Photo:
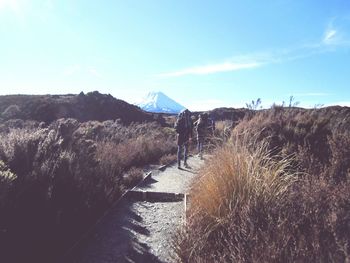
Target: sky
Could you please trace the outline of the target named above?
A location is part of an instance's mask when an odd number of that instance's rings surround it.
[[[114,0],[108,1],[68,0],[0,0],[0,95],[15,94],[75,94],[97,90],[132,103],[138,101],[150,91],[160,91],[191,110],[208,110],[219,107],[241,107],[260,98],[264,107],[289,101],[290,96],[303,107],[316,107],[332,105],[350,106],[350,0],[230,0],[226,1],[186,0]]]

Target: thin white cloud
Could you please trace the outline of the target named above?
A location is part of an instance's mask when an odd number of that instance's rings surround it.
[[[331,44],[335,42],[337,38],[336,35],[337,37],[337,31],[333,29],[330,29],[326,30],[326,31],[324,35],[323,42],[323,43],[329,45],[327,44]]]
[[[322,40],[322,44],[330,46],[350,46],[350,19],[347,17],[337,16],[339,17],[333,17],[329,22],[325,30],[324,35]]]
[[[201,66],[186,68],[181,70],[165,73],[160,74],[157,76],[162,77],[177,77],[187,75],[204,75],[216,73],[223,72],[235,71],[245,69],[250,69],[255,68],[261,66],[261,63],[253,61],[251,62],[238,63],[232,62],[225,62],[216,64],[212,64]]]
[[[315,45],[306,46],[281,49],[277,49],[273,51],[266,52],[258,52],[236,56],[226,60],[225,62],[206,65],[186,68],[181,70],[163,73],[156,75],[158,77],[179,77],[187,75],[205,75],[223,72],[229,72],[247,69],[254,69],[271,64],[280,63],[287,61],[299,59],[304,58],[310,55],[309,49],[316,49]]]

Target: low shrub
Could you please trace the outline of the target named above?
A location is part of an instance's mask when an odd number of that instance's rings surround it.
[[[287,156],[293,154],[296,158],[296,162],[301,170],[306,172],[312,176],[326,175],[338,181],[342,178],[346,178],[350,167],[349,157],[350,142],[349,144],[350,132],[350,108],[344,107],[333,107],[309,110],[296,108],[285,108],[276,106],[271,109],[262,111],[258,113],[251,119],[246,119],[240,122],[236,128],[236,132],[249,132],[251,135],[258,134],[259,140],[268,139],[269,149],[274,151],[274,153]]]
[[[18,262],[30,261],[35,262],[52,262],[76,240],[123,192],[127,188],[135,184],[142,176],[141,172],[133,166],[141,167],[151,162],[157,162],[163,155],[172,153],[176,150],[175,142],[168,137],[169,131],[155,123],[133,124],[126,126],[117,121],[79,123],[73,119],[59,119],[48,126],[34,125],[27,126],[22,122],[22,127],[4,129],[0,131],[0,186],[1,192],[0,199],[0,214],[4,216],[0,220],[0,250],[3,260]],[[127,180],[122,176],[130,174]]]

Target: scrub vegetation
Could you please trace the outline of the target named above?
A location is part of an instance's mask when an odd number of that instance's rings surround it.
[[[96,121],[80,122],[74,119],[59,119],[46,125],[35,121],[11,120],[0,124],[0,243],[1,257],[4,262],[52,262],[64,253],[127,189],[133,186],[142,179],[144,166],[170,160],[171,156],[175,156],[176,148],[173,130],[162,126],[155,122],[123,124],[119,120],[102,122]]]
[[[199,180],[194,183],[186,227],[180,231],[174,241],[179,262],[346,262],[350,260],[350,133],[350,108],[334,107],[308,110],[274,105],[270,110],[253,111],[231,131],[230,139],[223,146],[218,148],[201,172]]]

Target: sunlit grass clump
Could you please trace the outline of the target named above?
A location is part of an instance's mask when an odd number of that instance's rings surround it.
[[[266,203],[282,199],[290,186],[297,178],[295,173],[290,172],[291,162],[289,158],[279,158],[275,156],[272,158],[267,149],[267,144],[264,142],[249,142],[245,136],[235,136],[233,140],[215,153],[209,165],[202,170],[202,176],[200,180],[194,187],[192,202],[192,210],[199,210],[195,212],[203,213],[217,222],[219,222],[233,211],[247,204],[259,203],[261,202]]]
[[[252,223],[250,231],[256,228],[250,214],[259,212],[258,210],[281,202],[290,188],[297,179],[297,174],[291,170],[291,159],[270,155],[265,142],[258,142],[244,135],[233,135],[230,142],[216,151],[206,166],[202,169],[200,179],[194,185],[191,193],[190,208],[188,212],[187,229],[179,234],[175,243],[180,260],[184,262],[209,262],[230,260],[225,257],[233,257],[232,260],[243,259],[235,253],[223,253],[222,249],[228,249],[236,246],[245,245],[239,243],[252,234],[242,228],[236,233],[236,237],[232,241],[229,232],[229,226],[239,227],[243,224]],[[229,246],[221,244],[226,242],[234,242]]]

